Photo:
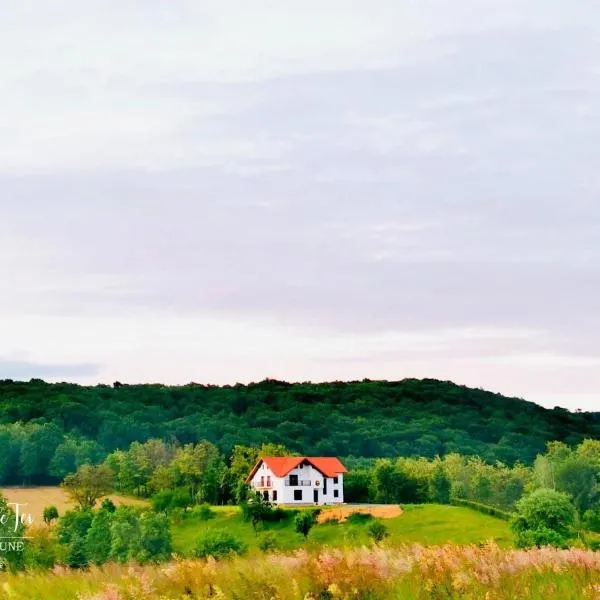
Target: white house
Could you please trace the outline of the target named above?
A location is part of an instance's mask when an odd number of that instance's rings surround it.
[[[348,471],[336,457],[262,457],[258,461],[245,481],[255,490],[263,494],[264,498],[275,504],[314,504],[318,505],[344,503],[343,480],[343,475]]]

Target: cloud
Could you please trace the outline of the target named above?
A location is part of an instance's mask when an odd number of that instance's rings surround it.
[[[452,378],[521,395],[567,394],[567,376],[577,377],[577,395],[591,394],[597,383],[593,370],[600,331],[596,302],[600,289],[600,181],[596,167],[599,138],[598,27],[589,3],[462,1],[447,5],[390,1],[287,4],[226,2],[107,2],[85,5],[65,0],[57,7],[13,2],[0,28],[0,51],[15,58],[5,71],[12,92],[0,97],[0,309],[10,322],[37,323],[38,332],[3,334],[0,350],[6,357],[35,348],[40,365],[55,361],[51,342],[60,331],[62,362],[102,364],[98,377],[185,380],[201,361],[215,380],[252,379],[267,375],[299,379],[424,376]],[[174,360],[162,344],[170,323],[180,332]],[[210,356],[209,335],[224,340],[219,365]],[[244,348],[254,359],[240,358],[232,348]],[[246,340],[256,335],[261,354]]]
[[[27,380],[33,378],[46,378],[55,380],[59,378],[70,378],[91,377],[98,374],[100,369],[99,365],[89,364],[43,364],[31,362],[15,360],[0,359],[0,379]]]

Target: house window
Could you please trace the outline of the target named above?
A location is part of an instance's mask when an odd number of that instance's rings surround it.
[[[267,476],[267,487],[271,487],[271,477],[269,476]]]
[[[298,490],[294,490],[294,501],[302,501],[303,497],[302,496],[302,490],[300,489]]]
[[[337,498],[339,497],[339,490],[335,489],[337,490],[334,490],[334,497]]]
[[[295,475],[290,475],[289,480],[289,485],[292,486],[297,486],[298,484],[298,476],[297,474]]]
[[[337,476],[333,478],[333,482],[334,484],[338,484],[339,483],[339,479]]]
[[[263,487],[264,487],[264,476],[261,476],[260,481],[260,486]]]
[[[268,502],[269,500],[269,493],[266,489],[263,493],[263,496],[264,500]]]
[[[273,502],[276,502],[277,500],[277,490],[273,490],[273,492],[272,496]]]

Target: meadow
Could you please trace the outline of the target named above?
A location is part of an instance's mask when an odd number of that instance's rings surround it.
[[[177,560],[166,564],[145,566],[110,564],[80,572],[57,568],[52,572],[29,573],[25,575],[3,575],[0,581],[0,598],[8,600],[180,600],[184,598],[223,600],[450,600],[596,600],[600,599],[600,554],[581,549],[559,550],[550,548],[530,550],[504,550],[493,544],[480,546],[445,545],[441,546],[366,547],[341,549],[323,548],[315,552],[303,549],[288,553],[259,554],[228,560]]]
[[[63,515],[66,511],[74,509],[75,505],[64,489],[58,486],[33,486],[31,487],[8,487],[0,488],[0,494],[6,498],[8,503],[18,503],[24,507],[20,511],[30,514],[33,518],[35,524],[42,524],[43,520],[43,511],[46,506],[51,505],[56,506],[60,515]],[[137,498],[115,494],[112,494],[108,496],[113,502],[117,506],[125,504],[139,506],[148,506],[148,502]]]
[[[370,543],[367,531],[368,521],[319,524],[312,529],[306,543],[294,529],[293,518],[277,523],[265,524],[257,535],[250,524],[244,521],[238,507],[213,507],[214,518],[204,521],[191,517],[172,523],[173,549],[184,557],[192,552],[198,539],[211,529],[224,529],[233,534],[245,544],[251,553],[257,550],[263,531],[271,531],[275,534],[278,546],[281,550],[290,551],[306,546],[311,551],[325,545],[332,547],[359,547]],[[390,534],[387,543],[392,546],[417,543],[425,545],[452,543],[461,544],[474,544],[492,541],[502,547],[509,547],[512,542],[512,534],[507,522],[461,507],[428,504],[424,505],[405,505],[401,516],[383,520]]]

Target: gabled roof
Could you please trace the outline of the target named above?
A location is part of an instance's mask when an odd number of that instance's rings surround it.
[[[345,473],[348,471],[337,457],[302,457],[288,456],[286,457],[261,457],[254,467],[246,480],[247,484],[253,478],[260,465],[264,462],[274,475],[280,478],[284,477],[303,462],[307,462],[317,469],[326,477],[334,477],[341,473]]]

